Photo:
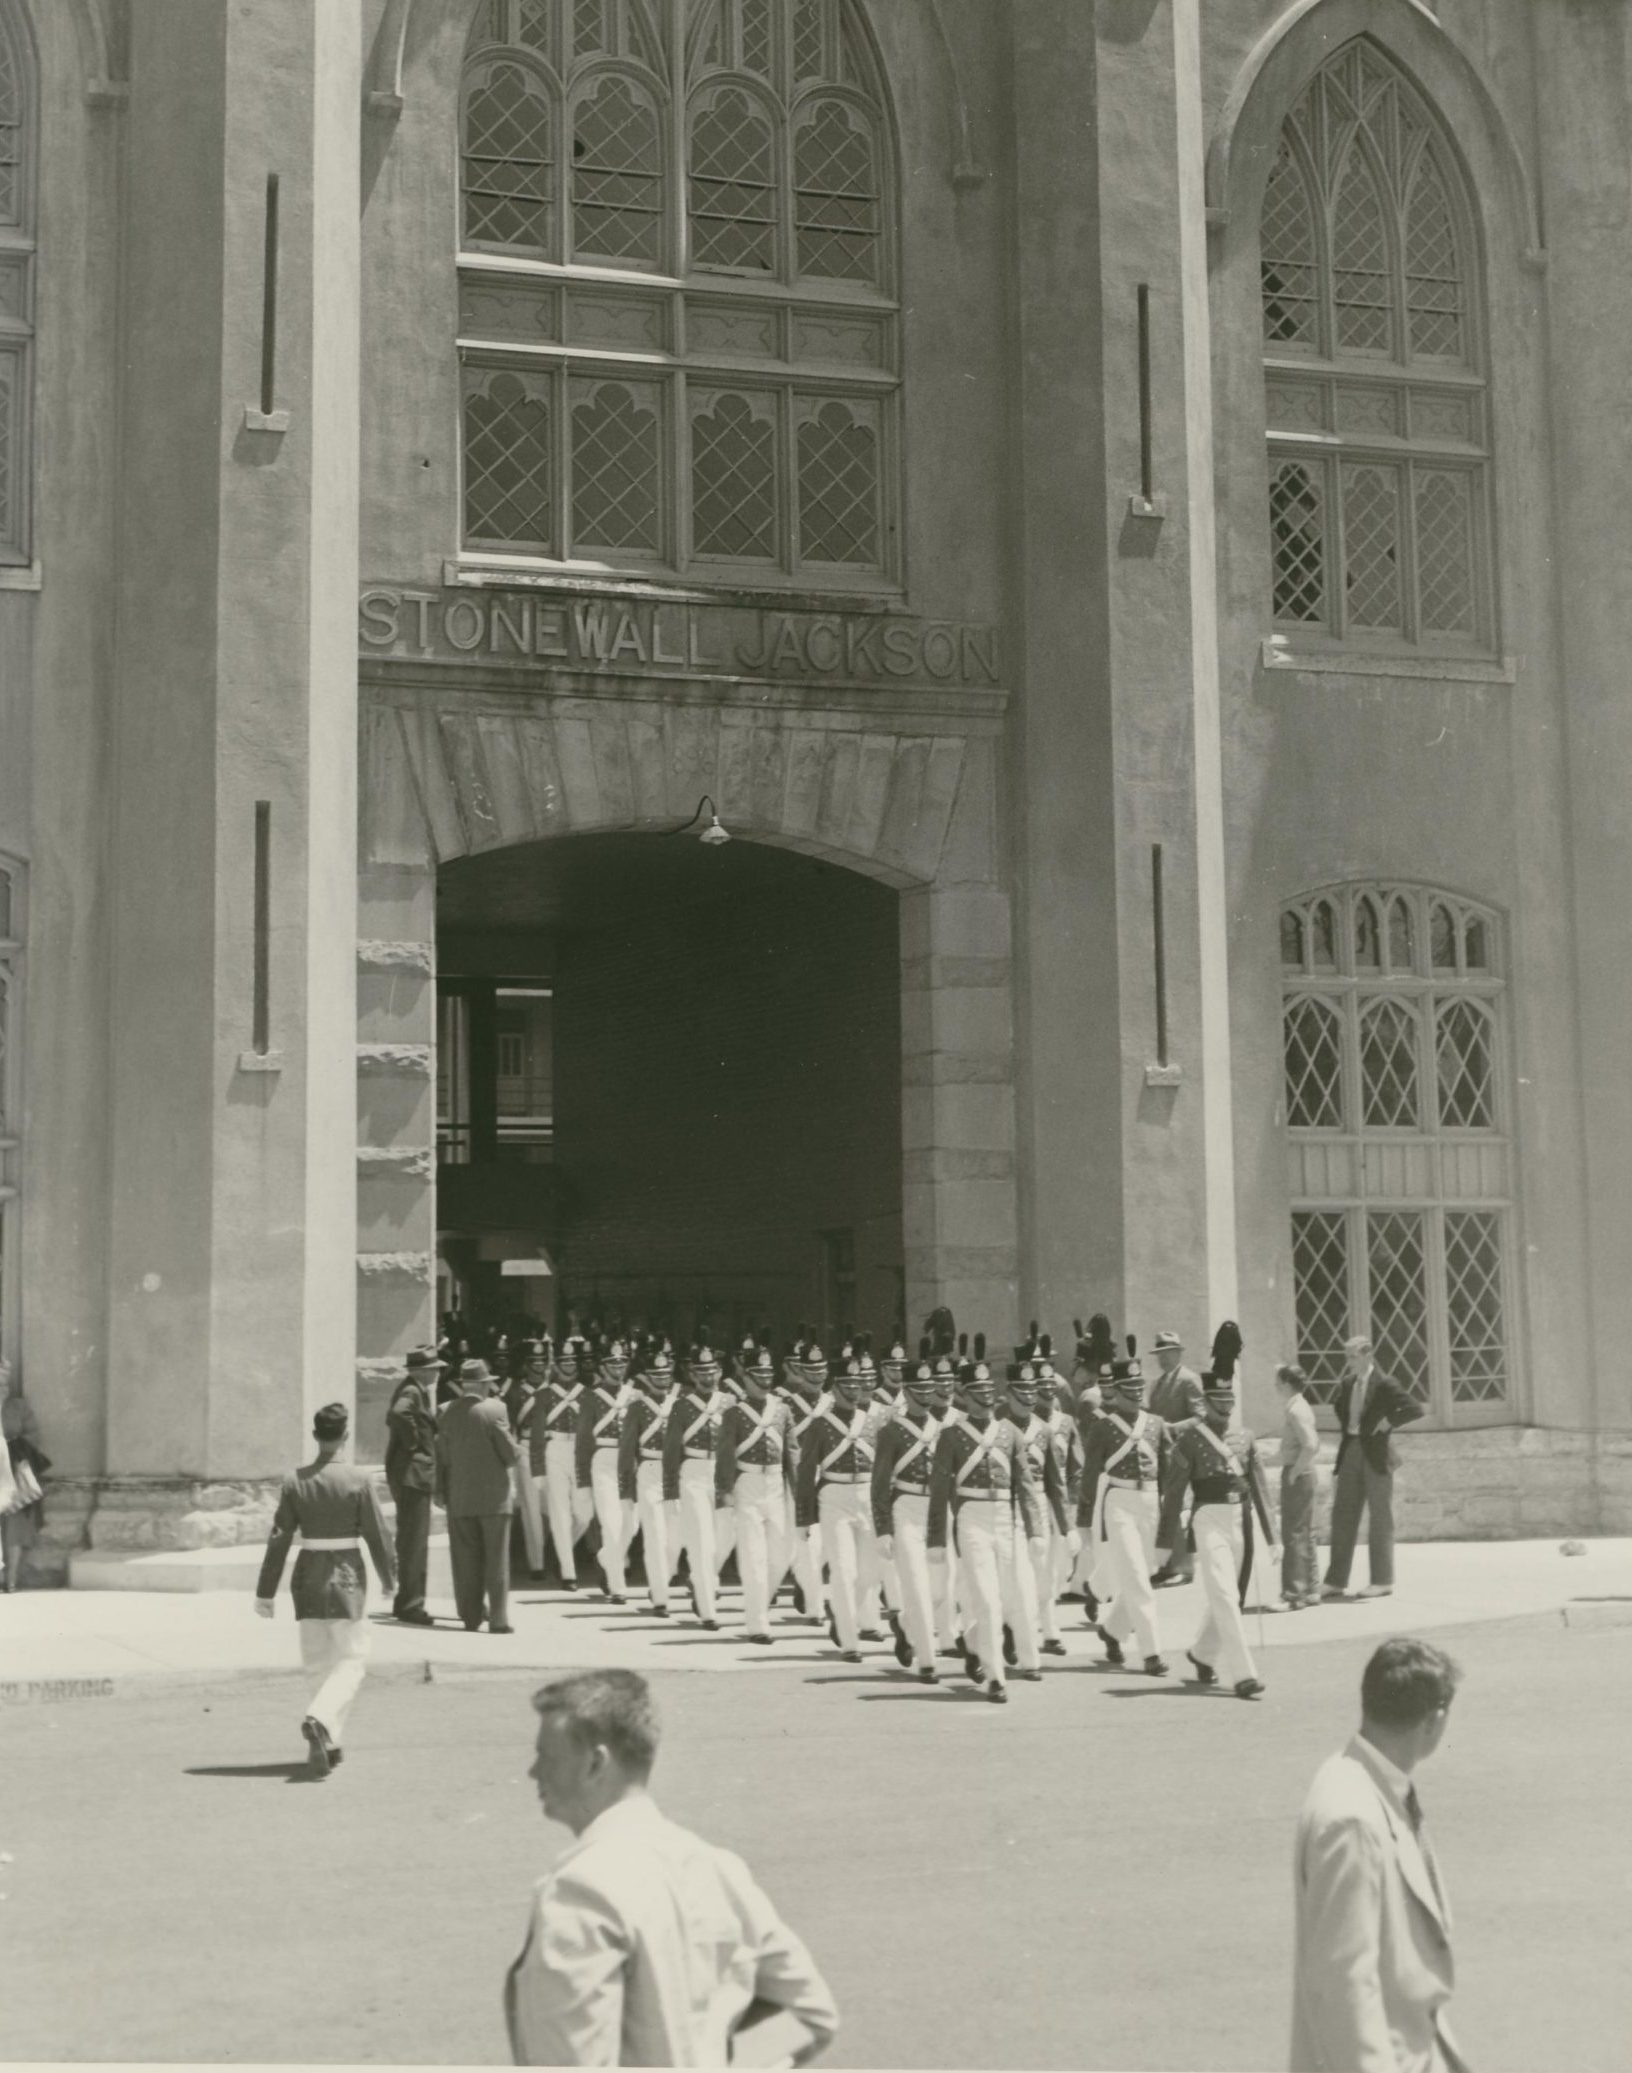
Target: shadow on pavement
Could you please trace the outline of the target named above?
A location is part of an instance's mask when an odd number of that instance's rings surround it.
[[[289,1784],[316,1782],[305,1760],[252,1765],[232,1765],[188,1767],[184,1774],[191,1777],[280,1779]]]

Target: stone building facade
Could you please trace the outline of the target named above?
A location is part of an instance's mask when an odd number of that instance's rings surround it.
[[[889,1325],[942,1304],[995,1341],[1101,1307],[1142,1334],[1242,1320],[1249,1419],[1268,1420],[1272,1362],[1296,1351],[1323,1387],[1358,1328],[1426,1405],[1405,1506],[1417,1532],[1627,1531],[1632,1522],[1629,1246],[1632,718],[1620,684],[1632,599],[1616,535],[1632,278],[1632,52],[1623,12],[1553,0],[128,0],[124,0],[0,0],[0,1349],[32,1396],[58,1469],[56,1556],[247,1541],[317,1402],[355,1392],[365,1454],[401,1352],[515,1267],[534,1304],[674,1300],[685,1314]],[[707,1060],[756,1026],[754,1128],[738,1133]],[[713,891],[665,838],[703,808],[734,838]],[[643,965],[587,1007],[622,916],[649,922]]]

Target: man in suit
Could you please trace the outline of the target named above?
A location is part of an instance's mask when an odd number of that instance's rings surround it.
[[[433,1348],[420,1347],[407,1354],[405,1378],[394,1393],[386,1418],[388,1434],[384,1470],[395,1508],[398,1582],[392,1613],[399,1622],[423,1627],[435,1624],[425,1605],[432,1498],[436,1477],[436,1424],[434,1401],[436,1382],[446,1365]]]
[[[1200,1376],[1183,1362],[1183,1342],[1173,1330],[1158,1331],[1153,1344],[1159,1373],[1150,1388],[1148,1407],[1171,1430],[1189,1421],[1206,1419],[1206,1404]],[[1152,1584],[1158,1588],[1186,1584],[1195,1577],[1196,1547],[1193,1525],[1175,1540],[1172,1552],[1152,1576]]]
[[[1322,1596],[1328,1599],[1348,1596],[1349,1579],[1362,1513],[1369,1510],[1369,1597],[1391,1594],[1394,1578],[1394,1537],[1392,1499],[1393,1430],[1423,1416],[1422,1408],[1405,1390],[1376,1370],[1369,1338],[1358,1336],[1345,1342],[1347,1373],[1338,1390],[1334,1407],[1341,1435],[1335,1465],[1328,1565]]]
[[[510,1514],[515,1500],[511,1470],[521,1456],[501,1398],[489,1392],[493,1378],[483,1360],[466,1360],[459,1369],[460,1395],[445,1409],[437,1437],[437,1496],[447,1512],[455,1604],[467,1632],[478,1629],[485,1612],[492,1634],[512,1633],[507,1614]]]
[[[806,2065],[815,2059],[839,2029],[833,1996],[801,1940],[786,1926],[741,1859],[666,1820],[648,1791],[660,1735],[648,1686],[634,1671],[586,1671],[548,1683],[533,1696],[538,1725],[531,1776],[546,1818],[570,1828],[574,1838],[534,1892],[524,1944],[505,1981],[504,2005],[513,2059],[518,2065],[716,2067],[732,2063]]]
[[[1450,1908],[1411,1774],[1441,1742],[1461,1672],[1443,1652],[1416,1639],[1394,1639],[1376,1649],[1362,1677],[1360,1731],[1317,1772],[1300,1817],[1296,1843],[1294,1997],[1290,2065],[1293,2073],[1466,2073],[1444,2016],[1454,1983]]]

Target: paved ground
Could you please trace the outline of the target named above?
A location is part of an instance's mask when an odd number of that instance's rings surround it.
[[[1347,1732],[1369,1633],[1320,1641],[1302,1617],[1275,1623],[1312,1638],[1265,1651],[1270,1694],[1256,1707],[1104,1670],[1088,1646],[1000,1712],[968,1691],[924,1692],[877,1665],[845,1667],[799,1630],[741,1674],[706,1674],[748,1651],[682,1631],[644,1635],[668,1729],[657,1785],[670,1812],[743,1850],[826,1965],[847,2017],[833,2064],[903,2066],[1252,2068],[1285,2064],[1291,1823],[1309,1774]],[[531,1884],[563,1840],[540,1820],[524,1775],[530,1740],[526,1671],[383,1665],[358,1703],[347,1766],[322,1787],[294,1781],[302,1693],[293,1675],[248,1675],[217,1685],[116,1679],[108,1695],[69,1700],[14,1685],[5,1718],[0,1860],[7,2057],[492,2062],[506,2056],[496,1997]],[[1446,1630],[1468,1673],[1450,1738],[1422,1788],[1458,1906],[1461,2032],[1480,2071],[1624,2068],[1632,2005],[1625,1955],[1632,1793],[1624,1736],[1632,1628],[1567,1625],[1552,1613]],[[579,1606],[549,1622],[581,1661],[600,1651],[607,1621]]]

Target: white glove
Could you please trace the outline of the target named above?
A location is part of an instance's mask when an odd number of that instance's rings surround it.
[[[893,1535],[878,1535],[875,1541],[877,1552],[880,1558],[886,1562],[893,1560]]]
[[[1065,1537],[1066,1552],[1074,1562],[1080,1555],[1082,1546],[1082,1536],[1078,1529],[1072,1528]]]
[[[948,1561],[948,1552],[945,1547],[928,1549],[928,1560],[932,1569],[942,1570],[946,1568]]]
[[[1046,1537],[1040,1535],[1031,1537],[1028,1544],[1033,1560],[1041,1560],[1046,1553],[1047,1545]]]
[[[275,1614],[275,1600],[257,1597],[254,1602],[256,1615],[264,1619],[272,1619]]]

